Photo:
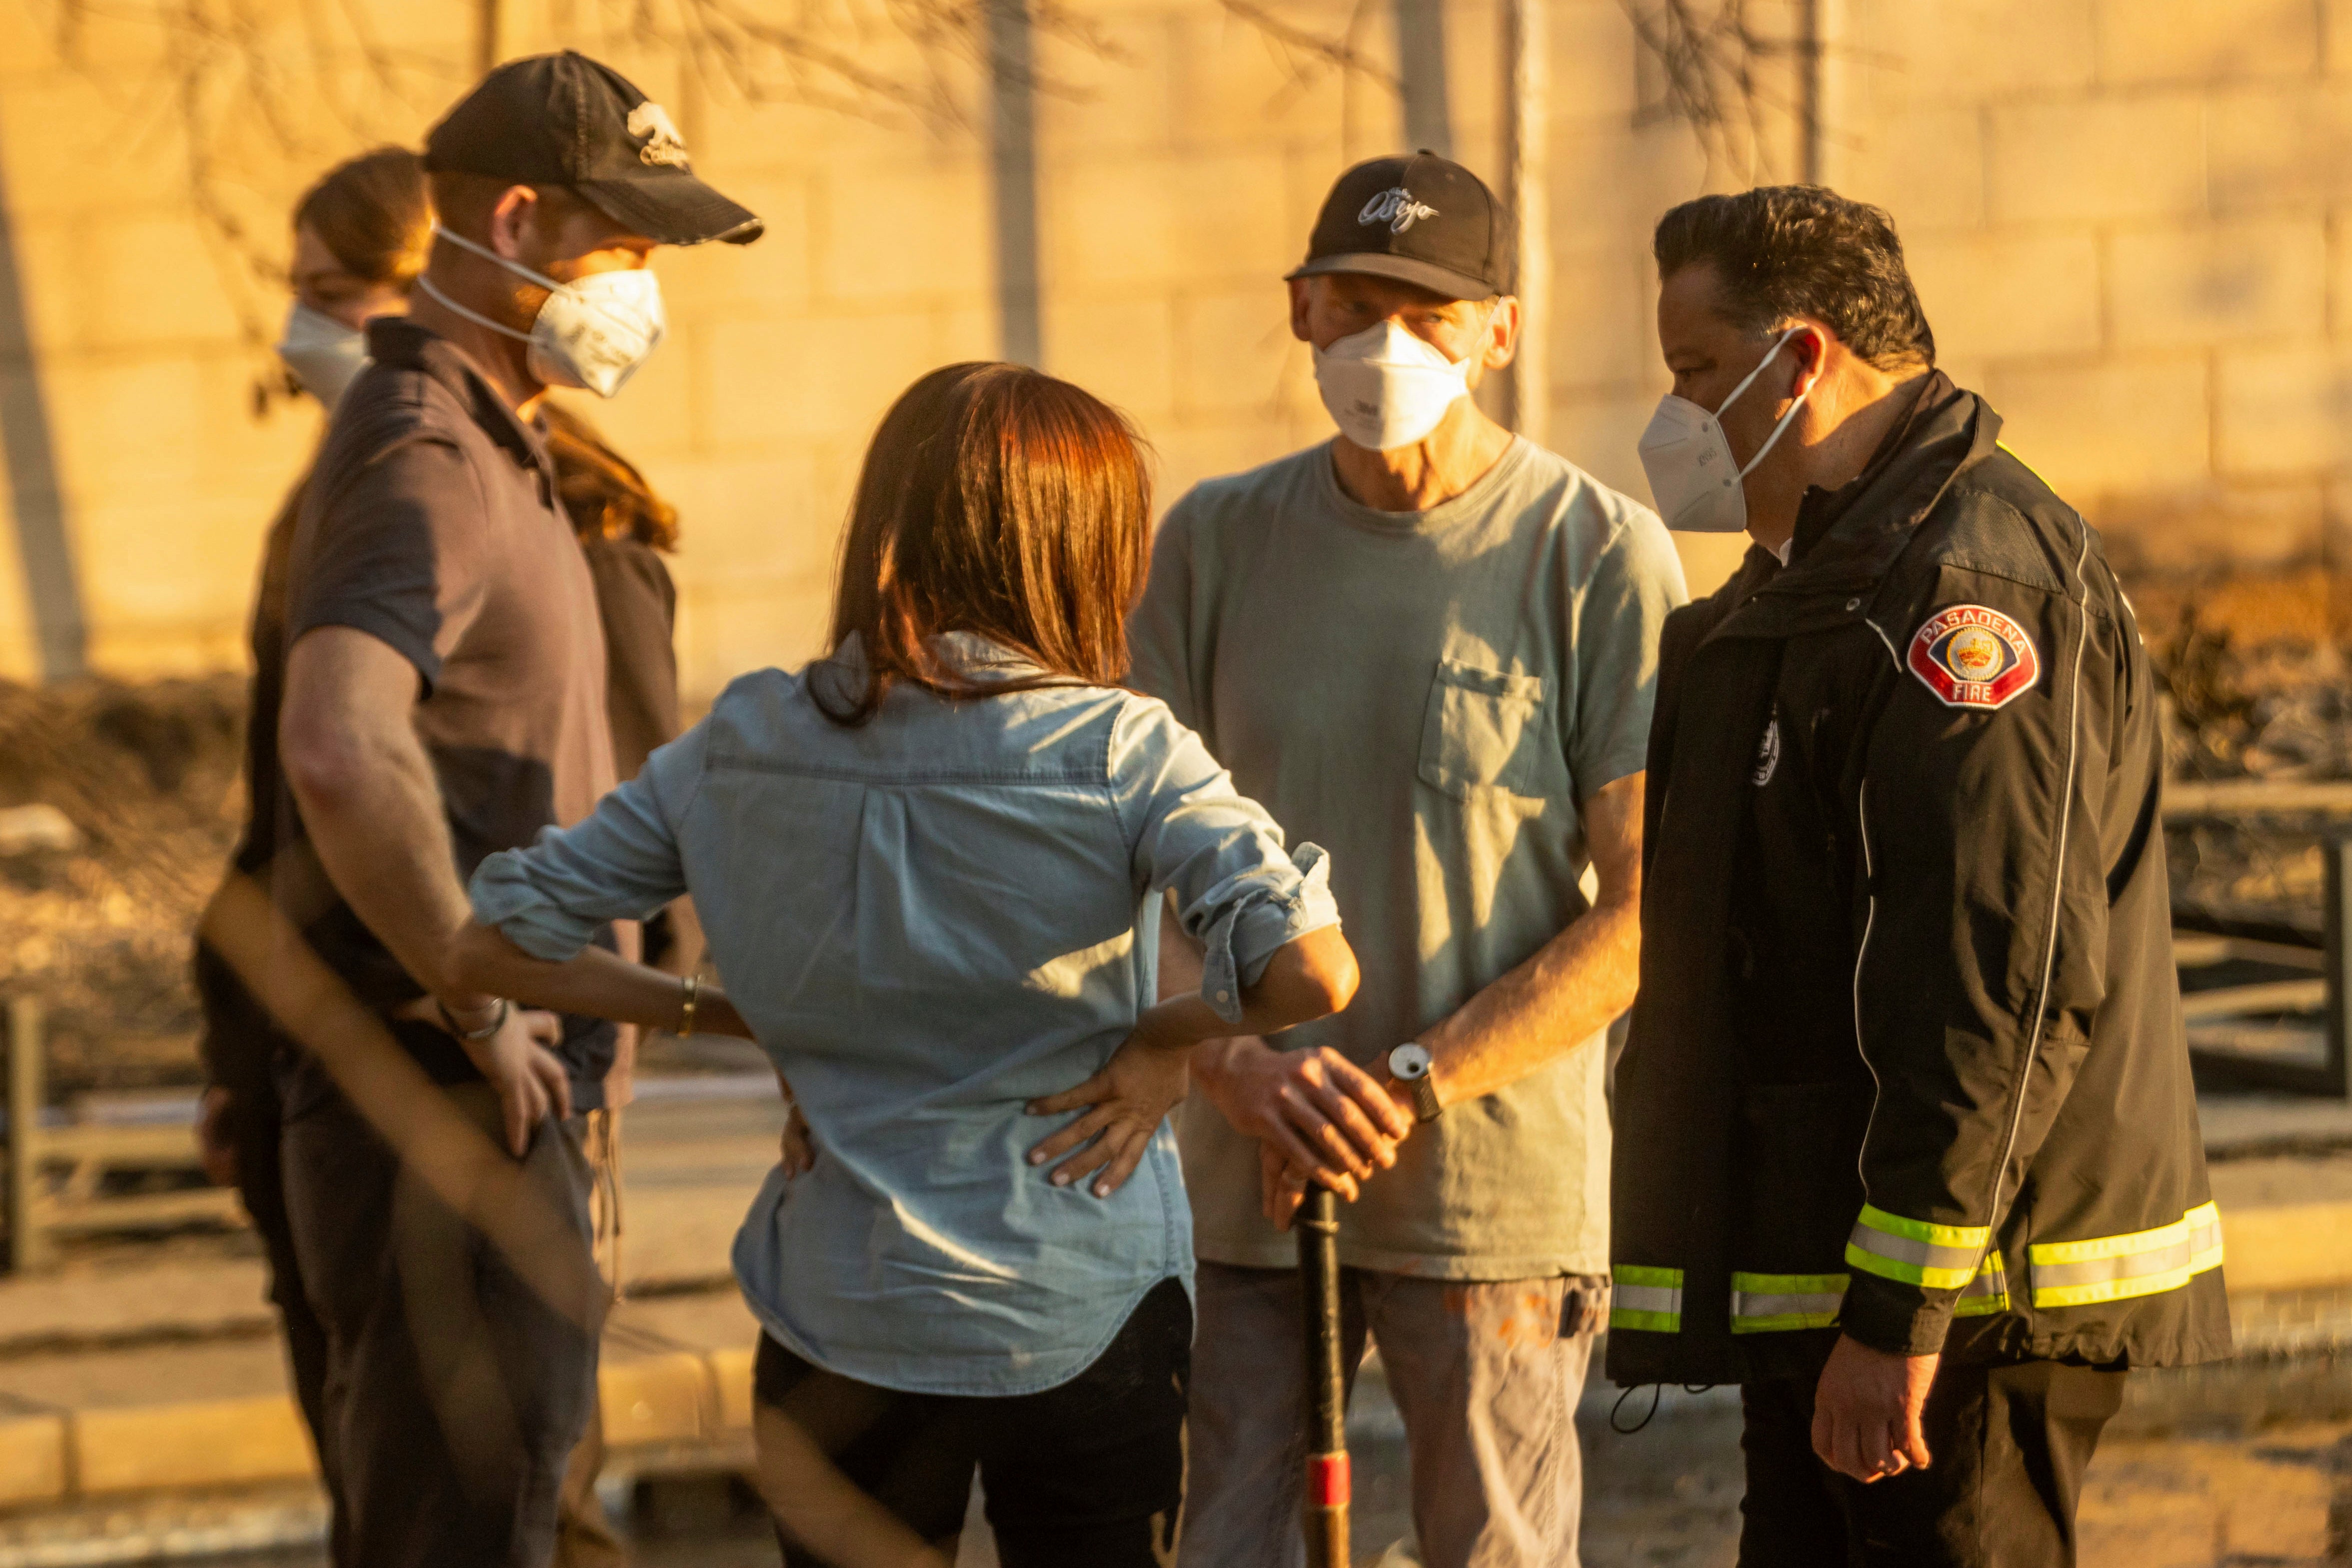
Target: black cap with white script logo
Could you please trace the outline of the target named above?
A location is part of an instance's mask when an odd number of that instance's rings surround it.
[[[667,111],[614,69],[573,50],[515,59],[490,71],[425,137],[425,170],[476,173],[523,184],[565,186],[629,231],[667,245],[693,245],[714,239],[742,245],[759,237],[764,225],[756,215],[694,176],[685,145]]]
[[[1412,156],[1390,156],[1360,163],[1341,175],[1328,197],[1312,234],[1307,260],[1289,277],[1335,273],[1358,273],[1401,280],[1454,298],[1483,299],[1513,290],[1515,244],[1509,214],[1486,186],[1465,167],[1424,150]]]

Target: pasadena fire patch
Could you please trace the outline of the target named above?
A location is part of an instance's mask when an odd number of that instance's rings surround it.
[[[1920,627],[1910,643],[1907,667],[1946,705],[1956,707],[1997,710],[2032,686],[2040,675],[2039,657],[2035,645],[2015,621],[1996,610],[1979,605],[1960,605],[1939,611]]]

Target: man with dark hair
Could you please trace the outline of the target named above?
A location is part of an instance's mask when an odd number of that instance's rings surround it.
[[[1742,1384],[1747,1464],[1742,1568],[2071,1564],[2079,1481],[2130,1366],[2190,1364],[2230,1353],[2220,1232],[2204,1171],[2170,951],[2155,688],[2132,613],[2093,530],[1999,441],[2000,415],[1933,368],[1934,345],[1886,214],[1816,188],[1709,197],[1670,212],[1657,228],[1660,343],[1675,384],[1643,441],[1643,458],[1670,526],[1748,532],[1755,546],[1725,588],[1668,620],[1653,739],[1640,998],[1617,1080],[1610,1373],[1619,1384]]]
[[[458,985],[446,964],[447,941],[469,916],[463,880],[486,856],[583,817],[614,780],[598,604],[534,411],[551,383],[614,393],[660,340],[665,319],[648,258],[658,245],[755,237],[759,221],[694,178],[666,113],[609,68],[572,53],[515,61],[490,74],[431,131],[425,148],[441,220],[409,314],[370,322],[367,364],[340,399],[295,523],[286,593],[275,903],[358,1003],[373,1012],[410,1060],[361,1074],[303,1050],[280,1052],[284,1176],[299,1273],[328,1339],[322,1411],[340,1460],[347,1537],[339,1568],[543,1568],[554,1545],[559,1480],[592,1407],[602,1295],[589,1255],[588,1177],[580,1118],[599,1104],[615,1040],[609,1024],[521,1010]],[[453,1183],[451,1150],[415,1138],[422,1119],[396,1087],[430,1082],[516,1166]],[[493,1239],[452,1186],[486,1190],[511,1174],[507,1190],[531,1210]]]
[[[1180,1563],[1207,1568],[1286,1568],[1304,1560],[1299,1515],[1307,1424],[1296,1242],[1281,1233],[1310,1175],[1341,1194],[1342,1308],[1349,1372],[1372,1340],[1406,1423],[1420,1560],[1438,1568],[1559,1568],[1576,1561],[1582,1485],[1573,1417],[1605,1298],[1605,1029],[1629,1002],[1635,973],[1643,759],[1659,627],[1686,594],[1672,542],[1651,512],[1486,417],[1469,392],[1511,360],[1520,325],[1507,211],[1468,169],[1424,152],[1360,163],[1337,181],[1288,287],[1291,331],[1307,344],[1337,436],[1249,473],[1206,481],[1176,504],[1161,528],[1132,639],[1135,685],[1165,700],[1252,795],[1346,867],[1333,887],[1363,966],[1362,988],[1346,1013],[1273,1040],[1244,1036],[1198,1047],[1181,1138],[1200,1262],[1190,1437],[1190,1498]],[[1162,986],[1197,984],[1201,962],[1162,923]]]

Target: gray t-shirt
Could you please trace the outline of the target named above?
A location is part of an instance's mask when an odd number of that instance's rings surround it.
[[[1423,513],[1387,514],[1353,502],[1337,486],[1328,444],[1197,486],[1172,508],[1157,539],[1149,588],[1133,622],[1134,685],[1163,700],[1294,838],[1314,840],[1331,854],[1333,889],[1364,978],[1346,1013],[1289,1032],[1283,1045],[1327,1044],[1370,1066],[1519,964],[1587,910],[1582,801],[1643,767],[1661,623],[1687,596],[1677,554],[1656,516],[1549,452],[1521,440],[1465,494]],[[1417,1131],[1342,1218],[1342,1259],[1351,1265],[1445,1280],[1505,1280],[1607,1271],[1609,1142],[1600,1037],[1533,1073]],[[1292,1267],[1296,1245],[1261,1218],[1255,1145],[1196,1093],[1180,1134],[1200,1258],[1231,1264]]]
[[[556,494],[553,465],[540,433],[520,422],[463,350],[405,317],[378,317],[370,326],[371,363],[339,402],[299,512],[288,570],[285,648],[320,626],[355,628],[408,659],[419,678],[413,724],[433,766],[461,880],[492,852],[530,844],[541,829],[580,821],[615,782],[607,710],[605,651],[594,584]],[[424,990],[339,894],[310,845],[291,794],[281,786],[279,853],[269,873],[274,895],[324,960],[370,1008],[390,1014]],[[598,1109],[616,1037],[609,1021],[568,1016],[561,1047],[577,1110]],[[480,1076],[455,1038],[421,1021],[394,1020],[393,1033],[437,1082],[477,1082]],[[299,1055],[282,1086],[289,1119],[326,1086],[316,1060]]]

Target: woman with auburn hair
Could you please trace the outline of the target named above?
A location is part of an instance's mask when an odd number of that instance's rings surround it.
[[[960,364],[924,376],[887,413],[867,454],[844,542],[830,654],[799,671],[751,674],[579,826],[487,861],[473,880],[475,919],[455,940],[467,983],[540,1006],[756,1038],[790,1083],[810,1137],[772,1173],[737,1239],[737,1276],[763,1328],[754,1374],[761,1489],[777,1516],[787,1564],[945,1564],[977,1467],[1007,1568],[1141,1568],[1168,1560],[1181,1498],[1183,1395],[1192,1324],[1190,1218],[1167,1114],[1183,1094],[1190,1048],[1205,1038],[1278,1030],[1344,1007],[1357,981],[1318,850],[1286,853],[1279,830],[1160,703],[1125,691],[1125,621],[1144,575],[1150,495],[1140,444],[1119,415],[1076,386],[1012,364]],[[659,975],[585,945],[600,922],[638,916],[690,890],[729,993]],[[1156,935],[1163,905],[1207,951],[1202,992],[1155,1001]],[[1033,1147],[1036,1115],[1071,1118]]]

